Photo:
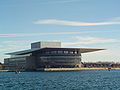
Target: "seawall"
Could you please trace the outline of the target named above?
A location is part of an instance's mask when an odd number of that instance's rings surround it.
[[[42,68],[37,71],[43,71],[47,72],[52,71],[79,71],[92,70],[120,70],[120,68],[100,68],[102,67],[98,68],[85,68],[81,67],[83,68]],[[5,70],[0,70],[0,72],[13,72],[15,71]],[[29,72],[31,72],[30,70]],[[32,72],[34,72],[33,70]],[[24,70],[24,72],[25,72],[25,71]],[[27,71],[26,70],[26,72],[27,72]]]
[[[88,70],[120,70],[120,68],[44,68],[44,71],[75,71]]]

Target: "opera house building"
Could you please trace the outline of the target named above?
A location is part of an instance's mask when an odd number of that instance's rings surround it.
[[[85,48],[62,48],[61,46],[61,42],[34,42],[36,43],[31,43],[31,49],[15,52],[10,53],[6,53],[6,54],[11,56],[10,58],[6,58],[4,59],[4,63],[6,67],[7,70],[17,70],[17,69],[22,71],[33,70],[33,71],[40,70],[42,68],[70,68],[81,67],[82,63],[81,62],[81,53],[86,53],[95,51],[104,50],[104,49]]]

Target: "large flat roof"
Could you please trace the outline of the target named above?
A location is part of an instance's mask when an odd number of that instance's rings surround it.
[[[90,48],[35,48],[31,49],[20,51],[9,53],[5,53],[8,55],[22,55],[27,54],[38,51],[45,49],[48,50],[80,50],[81,53],[85,53],[97,51],[101,50],[105,50],[106,49],[102,49]]]

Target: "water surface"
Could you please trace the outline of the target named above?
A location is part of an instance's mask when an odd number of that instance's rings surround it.
[[[95,70],[91,71],[76,71],[58,72],[21,72],[20,74],[16,74],[13,72],[0,72],[0,90],[120,90],[120,70],[110,70],[112,71],[104,70]]]

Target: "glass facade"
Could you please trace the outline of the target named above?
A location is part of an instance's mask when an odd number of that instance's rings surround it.
[[[56,68],[67,67],[71,68],[69,67],[80,67],[81,63],[81,54],[79,50],[71,49],[73,50],[69,49],[67,50],[61,49],[63,50],[59,49],[60,50],[52,49],[47,49],[49,50],[44,50],[40,52],[35,53],[35,54],[37,58],[36,60],[38,60],[36,62],[37,68],[46,67],[54,68],[55,67]]]
[[[49,54],[78,54],[80,52],[78,51],[68,51],[60,50],[62,51],[58,50],[60,51],[46,51],[42,53]]]
[[[26,57],[17,57],[15,58],[9,58],[4,60],[4,64],[6,65],[8,70],[15,70],[20,69],[18,70],[22,69],[23,70],[26,66]]]

